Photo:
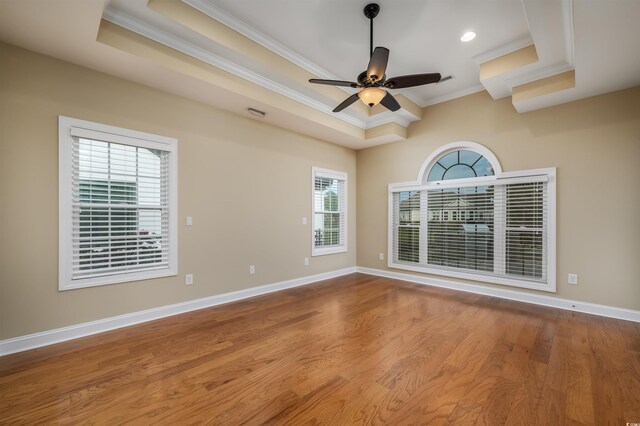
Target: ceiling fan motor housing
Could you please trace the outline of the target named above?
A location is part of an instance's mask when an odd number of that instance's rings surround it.
[[[370,19],[374,19],[378,14],[380,10],[380,6],[375,3],[371,3],[366,5],[363,11],[366,18]]]

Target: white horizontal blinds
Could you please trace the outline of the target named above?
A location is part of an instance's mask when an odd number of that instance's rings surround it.
[[[402,191],[393,194],[393,209],[394,213],[393,222],[395,225],[395,233],[392,244],[394,261],[398,263],[420,263],[420,241],[422,212],[426,210],[426,205],[421,207],[421,200],[425,199],[422,195],[422,191]]]
[[[427,262],[430,266],[494,272],[494,186],[474,186],[469,187],[441,189],[427,191]]]
[[[343,246],[345,241],[345,180],[339,179],[333,177],[316,174],[314,178],[314,244],[316,248],[326,248]]]
[[[506,274],[527,278],[545,280],[547,276],[546,265],[546,244],[548,228],[547,184],[543,182],[526,183],[506,185],[505,268]]]
[[[546,270],[546,246],[548,227],[547,179],[539,177],[513,179],[488,185],[471,186],[467,183],[456,188],[452,182],[435,188],[393,193],[393,254],[395,263],[407,263],[436,269],[451,270],[545,282],[547,277]]]
[[[154,269],[169,268],[169,199],[168,152],[155,149],[77,137],[73,137],[72,157],[72,279],[77,279]]]

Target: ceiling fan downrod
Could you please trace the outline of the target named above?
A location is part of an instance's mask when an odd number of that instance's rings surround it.
[[[366,18],[370,19],[370,58],[373,54],[373,20],[378,14],[380,10],[380,6],[375,3],[371,3],[366,5],[363,11]]]

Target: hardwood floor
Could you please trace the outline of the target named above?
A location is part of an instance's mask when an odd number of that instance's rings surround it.
[[[627,422],[640,422],[640,324],[535,306],[488,297],[439,289],[360,274],[355,274],[227,305],[207,309],[0,358],[0,424],[80,423],[109,424],[337,424],[454,424],[623,425]]]

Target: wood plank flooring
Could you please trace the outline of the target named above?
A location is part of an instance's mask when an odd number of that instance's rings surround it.
[[[640,324],[535,306],[495,298],[428,287],[359,273],[219,307],[211,308],[0,358],[0,424],[213,424],[236,425],[269,424],[356,424],[623,425],[627,422],[640,422]]]

